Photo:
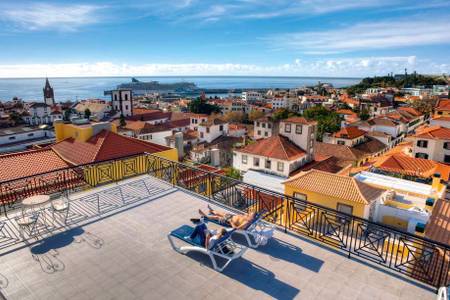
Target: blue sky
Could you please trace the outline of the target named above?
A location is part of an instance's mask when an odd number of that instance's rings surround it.
[[[450,0],[415,1],[411,0],[265,0],[203,1],[199,0],[111,1],[102,0],[80,1],[16,1],[2,0],[0,4],[0,77],[158,75],[236,75],[333,76],[366,76],[400,72],[405,68],[423,73],[450,73]]]

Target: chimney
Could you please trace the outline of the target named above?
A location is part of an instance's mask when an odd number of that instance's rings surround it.
[[[175,148],[177,149],[178,155],[178,159],[181,160],[183,159],[184,155],[183,135],[183,133],[181,132],[176,132],[175,135]]]
[[[440,173],[434,173],[432,179],[432,189],[436,191],[436,193],[439,193],[442,188],[441,177]]]

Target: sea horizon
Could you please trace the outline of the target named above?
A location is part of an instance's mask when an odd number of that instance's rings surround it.
[[[344,87],[358,83],[362,79],[355,77],[287,76],[241,76],[209,75],[195,76],[171,75],[169,76],[97,76],[75,77],[48,77],[51,84],[55,92],[55,98],[57,102],[65,101],[69,100],[73,101],[96,98],[101,99],[109,99],[109,96],[104,96],[104,91],[115,89],[118,84],[129,82],[134,78],[143,81],[158,81],[162,83],[185,82],[193,82],[201,89],[252,89],[275,88],[295,88],[315,85],[319,82],[325,83],[330,83],[336,88]],[[0,78],[0,101],[10,101],[13,97],[17,97],[26,101],[43,101],[43,89],[46,77],[34,77],[32,78]],[[225,96],[228,94],[218,94],[218,96]]]

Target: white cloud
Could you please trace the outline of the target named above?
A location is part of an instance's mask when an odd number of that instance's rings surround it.
[[[97,13],[102,7],[93,5],[81,5],[75,4],[63,5],[59,5],[40,3],[42,4],[31,4],[27,6],[10,7],[0,7],[0,19],[8,23],[12,23],[12,27],[17,27],[26,30],[37,30],[48,29],[62,31],[72,31],[76,30],[80,27],[99,22],[101,18]]]
[[[330,30],[295,33],[290,33],[277,36],[272,36],[267,39],[269,43],[274,43],[279,47],[297,50],[309,54],[328,54],[361,50],[396,48],[410,46],[414,46],[440,44],[450,44],[450,20],[446,19],[435,19],[430,24],[430,20],[424,18],[420,20],[411,18],[403,20],[365,23],[356,24],[345,28]]]
[[[384,75],[392,72],[396,73],[401,72],[406,68],[411,71],[416,70],[420,73],[435,74],[450,73],[450,64],[441,64],[426,60],[419,59],[413,56],[399,57],[371,57],[318,60],[308,61],[301,59],[296,59],[292,63],[268,66],[249,64],[205,64],[201,63],[181,64],[144,64],[140,65],[116,64],[108,62],[61,64],[0,65],[0,78],[21,77],[41,77],[46,76],[55,77],[88,76],[155,76],[174,75],[178,76],[199,75],[254,75],[277,76],[318,76],[357,77],[377,75]]]

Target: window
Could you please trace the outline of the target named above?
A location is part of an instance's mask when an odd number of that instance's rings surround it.
[[[290,133],[291,131],[291,124],[285,124],[285,131],[286,133]]]
[[[449,150],[450,150],[450,142],[445,142],[443,146],[444,149]]]
[[[256,157],[254,158],[253,159],[253,164],[254,166],[259,167],[260,159]]]
[[[128,94],[125,94],[125,101],[129,100],[128,99]]]
[[[341,203],[337,203],[337,211],[338,211],[348,214],[352,215],[353,209],[353,207],[349,205],[346,205]]]
[[[208,126],[206,129],[206,133],[209,133],[210,132],[210,128]]]
[[[34,136],[34,133],[30,133],[29,132],[28,137],[30,137]]]
[[[450,155],[444,155],[444,162],[446,163],[450,163]]]
[[[261,131],[259,129],[257,132],[258,135],[261,135]]]
[[[443,113],[444,112],[440,111],[439,110],[438,115],[442,115]]]
[[[272,126],[269,122],[267,125],[267,128],[271,129],[272,127]]]
[[[264,136],[267,137],[268,137],[268,132],[266,132],[268,131],[264,132]]]
[[[117,101],[117,94],[114,95],[114,100]],[[117,109],[117,106],[116,107]]]
[[[337,143],[339,145],[345,145],[345,142],[340,140],[338,140]]]
[[[128,105],[125,105],[125,109],[128,110]]]
[[[266,123],[262,123],[262,128],[266,128]]]
[[[9,136],[9,140],[15,140],[17,138],[15,136],[11,136],[10,138]]]
[[[298,134],[302,134],[302,125],[298,124],[296,126],[296,133]]]
[[[277,165],[277,169],[278,171],[283,172],[284,170],[284,163],[282,162],[278,162]]]
[[[267,169],[271,169],[271,161],[267,159],[265,162],[265,168]]]
[[[223,131],[223,125],[220,125],[219,127],[219,131]]]
[[[260,126],[260,122],[256,122],[256,126],[259,127]]]
[[[204,133],[202,132],[200,132],[200,138],[204,138]]]
[[[301,200],[307,200],[306,195],[302,193],[294,192],[293,197]]]
[[[424,153],[419,153],[421,152],[417,153],[416,153],[415,157],[418,158],[428,159],[428,154]]]
[[[417,146],[423,148],[427,148],[428,144],[428,141],[426,140],[418,140],[417,142]]]
[[[242,162],[243,164],[247,164],[248,159],[247,155],[242,155]]]

